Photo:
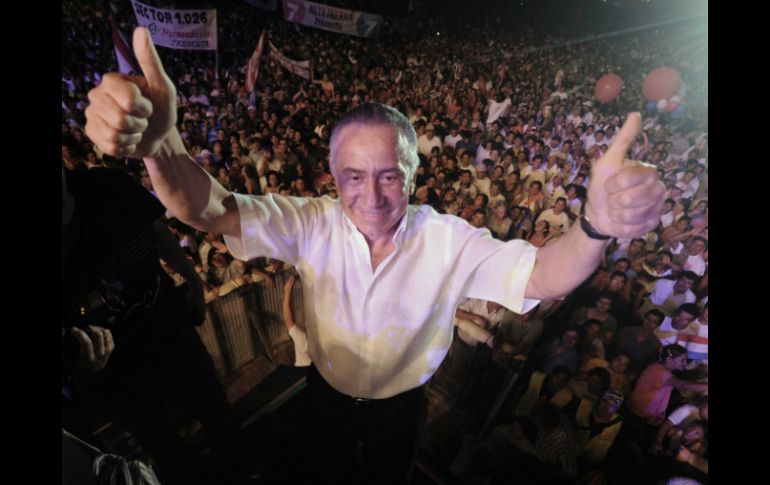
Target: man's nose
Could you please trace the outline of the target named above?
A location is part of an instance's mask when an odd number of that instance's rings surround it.
[[[374,208],[381,206],[382,201],[382,191],[377,180],[375,179],[370,179],[365,185],[365,194],[364,194],[367,207]]]

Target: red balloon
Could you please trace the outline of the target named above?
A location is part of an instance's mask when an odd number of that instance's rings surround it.
[[[616,74],[605,74],[595,83],[595,92],[594,92],[596,99],[602,103],[606,103],[611,101],[619,95],[623,86],[623,81],[621,77]]]
[[[643,81],[643,94],[646,100],[657,101],[663,99],[668,99],[677,93],[681,82],[681,76],[674,68],[661,67],[650,72]]]

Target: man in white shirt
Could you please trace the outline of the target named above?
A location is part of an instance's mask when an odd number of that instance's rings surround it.
[[[668,198],[664,201],[664,205],[662,213],[660,217],[660,221],[663,228],[670,226],[674,222],[674,218],[673,209],[676,202],[672,199]]]
[[[566,191],[562,186],[563,178],[560,172],[557,172],[550,181],[544,187],[544,193],[546,197],[545,208],[548,209],[552,208],[559,197],[564,197],[566,201]]]
[[[418,147],[421,154],[428,158],[430,157],[432,149],[436,146],[440,151],[442,148],[441,141],[438,137],[434,136],[434,127],[431,123],[426,126],[426,133],[420,136],[418,140]]]
[[[665,315],[670,316],[684,303],[694,303],[696,299],[695,295],[691,290],[697,279],[696,274],[690,271],[684,271],[676,280],[664,279],[657,280],[648,301],[644,303],[639,311],[640,316],[653,308],[659,308]]]
[[[444,147],[451,147],[454,149],[458,141],[462,140],[462,136],[459,133],[457,124],[453,123],[450,127],[450,133],[444,137],[443,143]]]
[[[682,268],[687,271],[691,271],[697,275],[702,277],[705,272],[707,265],[706,261],[703,256],[707,248],[707,242],[705,238],[697,236],[692,239],[687,247],[688,256]]]
[[[161,201],[181,220],[197,229],[223,233],[234,256],[245,261],[264,254],[294,264],[304,283],[308,352],[313,362],[308,377],[308,389],[326,423],[318,431],[339,431],[333,437],[351,452],[362,446],[367,479],[387,483],[402,482],[411,469],[423,411],[427,404],[423,387],[441,363],[452,341],[454,307],[463,298],[480,298],[497,302],[521,314],[542,299],[562,298],[594,272],[611,237],[633,237],[657,227],[664,189],[654,169],[637,164],[624,164],[625,156],[641,126],[640,114],[631,113],[616,142],[595,165],[583,220],[559,239],[539,250],[521,240],[505,242],[494,240],[486,229],[475,229],[459,218],[435,213],[429,206],[408,206],[418,163],[416,133],[406,117],[383,104],[362,104],[339,118],[331,138],[331,167],[339,192],[339,199],[239,195],[224,189],[189,157],[176,129],[175,88],[165,72],[147,30],[140,27],[134,33],[134,49],[146,78],[130,79],[108,73],[100,86],[91,91],[86,133],[105,153],[143,158]],[[118,128],[104,120],[122,120]],[[395,416],[385,409],[394,406]]]
[[[491,184],[491,180],[488,176],[487,171],[487,166],[483,163],[481,163],[476,166],[476,176],[472,184],[477,188],[478,193],[482,193],[489,196],[490,188]]]
[[[570,219],[565,211],[566,203],[566,198],[562,197],[558,197],[553,207],[542,212],[536,221],[544,220],[548,222],[552,232],[557,230],[563,233],[569,229],[570,225]]]

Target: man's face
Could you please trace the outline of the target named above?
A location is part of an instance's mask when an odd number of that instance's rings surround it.
[[[572,348],[576,346],[578,339],[578,333],[575,331],[566,331],[562,336],[561,342],[563,347],[568,348]]]
[[[615,373],[619,374],[623,374],[626,370],[630,362],[630,358],[625,355],[618,355],[610,364],[610,369]]]
[[[679,294],[683,293],[692,288],[694,282],[690,278],[682,277],[677,280],[674,286],[674,291]]]
[[[477,228],[481,228],[485,226],[486,224],[486,218],[484,214],[478,213],[474,213],[471,220],[471,225]]]
[[[667,359],[667,363],[666,366],[671,370],[683,370],[687,363],[687,354],[683,354],[677,357]]]
[[[659,327],[662,321],[659,317],[653,314],[647,313],[644,318],[641,327],[647,331],[650,332]]]
[[[640,241],[635,241],[630,244],[628,251],[629,256],[636,256],[640,254],[644,246],[644,243]]]
[[[406,165],[399,163],[396,150],[398,139],[395,128],[385,125],[363,125],[354,123],[344,127],[335,139],[336,143],[335,160],[332,167],[341,198],[344,212],[357,228],[368,238],[381,238],[392,234],[406,211],[411,175]]]
[[[685,328],[694,321],[697,316],[696,315],[692,315],[684,311],[678,311],[672,319],[672,327],[678,330],[681,330]]]
[[[596,305],[596,309],[600,312],[605,313],[610,310],[611,302],[608,298],[601,298],[597,301]]]
[[[427,202],[428,198],[428,192],[429,190],[427,186],[421,186],[416,190],[415,195],[417,199],[421,204],[425,204]]]
[[[625,279],[621,276],[617,275],[612,277],[609,283],[609,290],[614,292],[618,292],[622,289],[625,284]]]
[[[554,205],[553,209],[555,214],[561,214],[565,208],[566,204],[564,200],[558,200]]]
[[[689,249],[689,253],[691,256],[695,256],[702,253],[705,248],[705,244],[701,241],[700,240],[696,240],[691,243]]]
[[[555,391],[560,389],[566,385],[568,381],[567,377],[563,374],[551,374],[549,376],[550,390]]]

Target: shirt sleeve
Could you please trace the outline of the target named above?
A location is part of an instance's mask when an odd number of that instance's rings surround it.
[[[525,291],[534,266],[537,251],[536,247],[522,240],[515,240],[504,243],[490,237],[479,236],[466,250],[466,253],[488,255],[476,263],[474,268],[470,266],[472,272],[466,284],[466,296],[496,302],[516,313],[526,313],[538,304],[539,300],[528,299],[524,297]],[[461,265],[467,264],[466,256],[462,256],[460,261]]]
[[[258,257],[270,257],[291,263],[296,265],[301,251],[301,245],[312,231],[323,204],[319,199],[288,197],[272,194],[264,196],[250,196],[239,194],[234,194],[238,208],[241,226],[241,236],[237,238],[225,235],[224,238],[229,250],[235,258],[245,261]]]

